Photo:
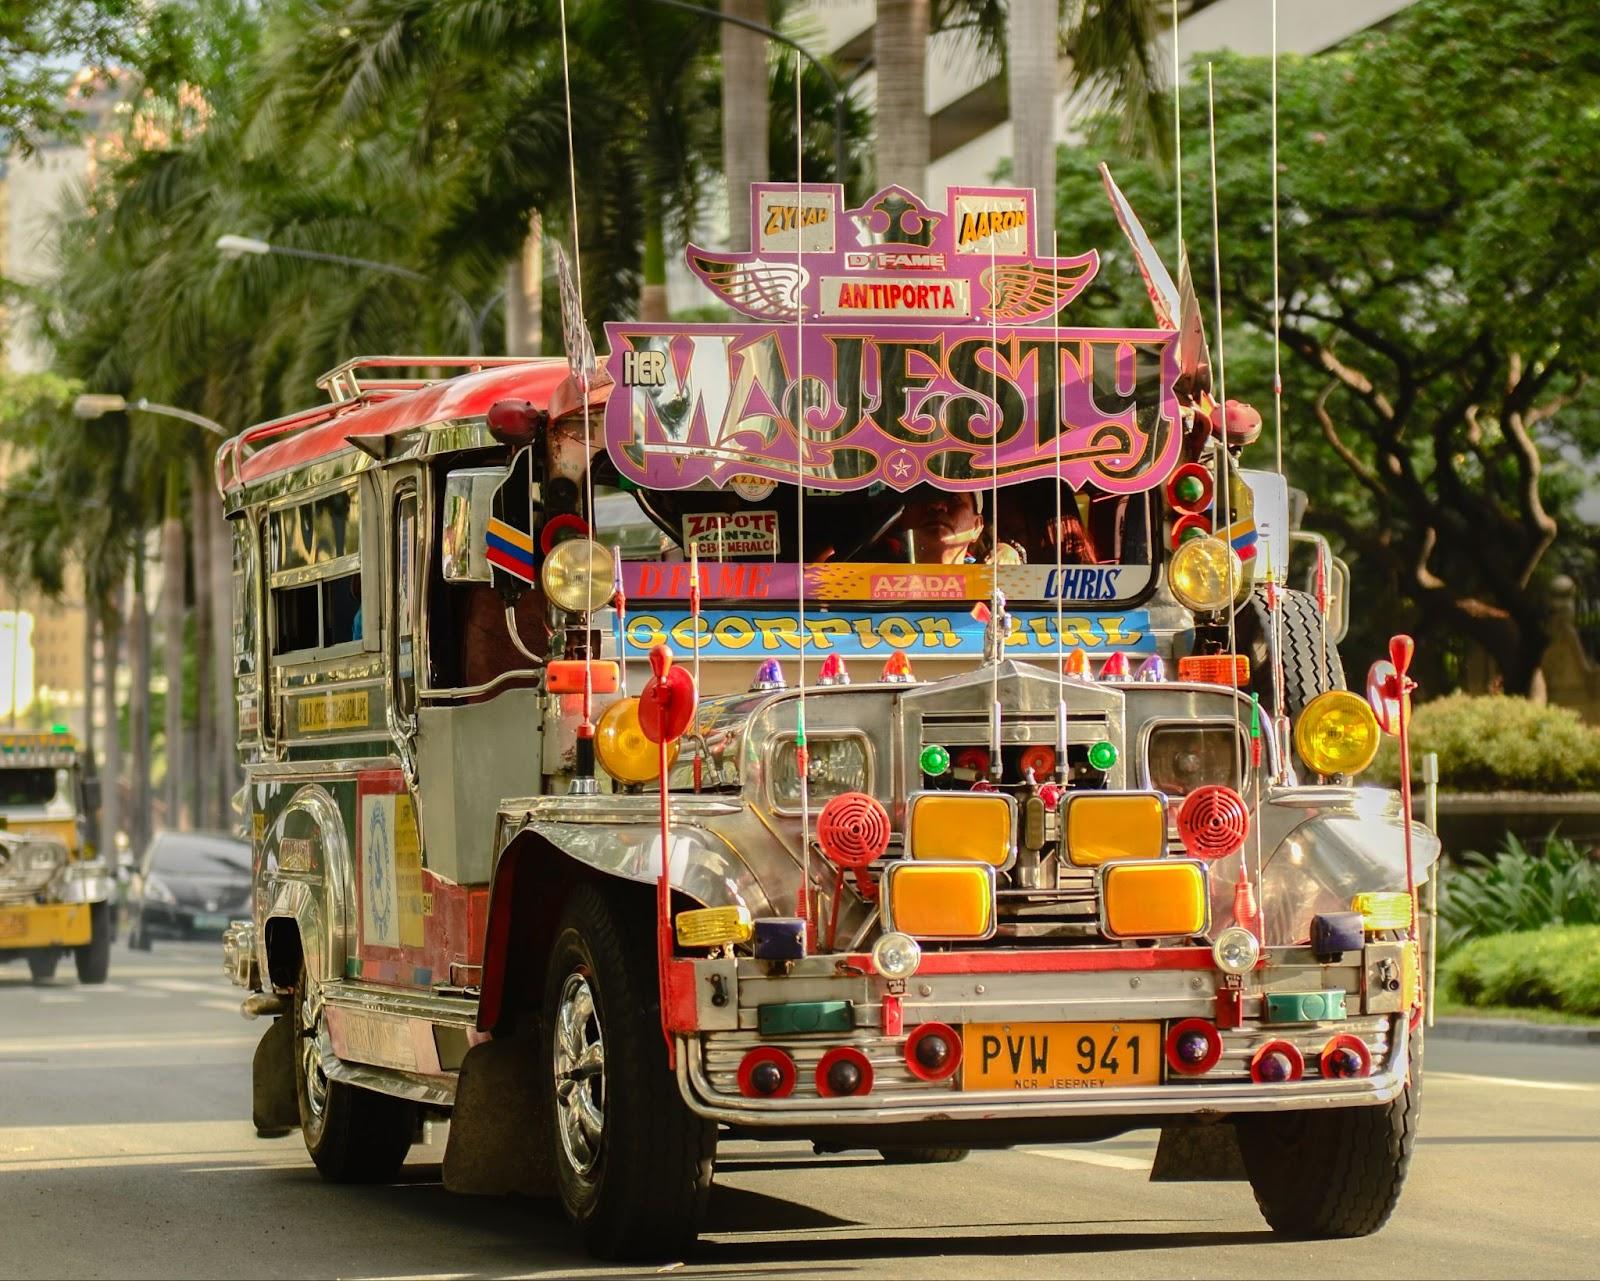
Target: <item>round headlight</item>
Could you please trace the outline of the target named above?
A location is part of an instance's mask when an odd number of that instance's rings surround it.
[[[874,967],[882,977],[893,979],[905,979],[914,975],[920,964],[921,953],[919,944],[908,935],[895,932],[882,934],[873,947],[871,955]]]
[[[1168,580],[1173,594],[1180,603],[1193,612],[1206,613],[1222,610],[1249,591],[1250,581],[1237,554],[1230,545],[1216,537],[1206,536],[1194,538],[1181,544],[1173,554],[1169,563]]]
[[[1315,697],[1303,708],[1294,733],[1295,745],[1303,761],[1315,772],[1322,775],[1354,775],[1367,768],[1374,759],[1380,742],[1381,732],[1372,708],[1364,698],[1350,691],[1330,690]]]
[[[604,546],[588,538],[572,538],[555,545],[545,559],[541,571],[541,581],[547,600],[569,613],[590,612],[606,605],[613,597],[614,569],[611,551]]]
[[[600,764],[617,781],[625,783],[646,783],[659,776],[659,746],[645,736],[640,723],[638,698],[630,697],[613,702],[600,717],[595,734],[595,748]],[[674,739],[666,746],[669,767],[678,754],[679,740]]]
[[[1241,975],[1254,968],[1260,956],[1260,944],[1250,931],[1238,926],[1231,926],[1220,933],[1213,945],[1213,958],[1217,968],[1228,974]]]

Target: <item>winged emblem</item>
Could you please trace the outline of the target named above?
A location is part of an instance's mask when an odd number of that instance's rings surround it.
[[[758,257],[746,260],[711,258],[691,253],[690,265],[713,291],[739,312],[759,320],[793,320],[799,315],[801,295],[810,278],[809,271],[794,262],[768,262]]]
[[[567,353],[570,373],[575,380],[593,379],[598,364],[591,335],[585,322],[572,266],[561,244],[553,243],[553,248],[561,302],[561,313],[564,345]]]
[[[1098,255],[1092,251],[1075,257],[1055,260],[1053,270],[1047,265],[1051,261],[997,264],[982,271],[979,280],[990,298],[981,315],[1006,321],[1027,321],[1051,316],[1077,296],[1092,278],[1098,267]]]

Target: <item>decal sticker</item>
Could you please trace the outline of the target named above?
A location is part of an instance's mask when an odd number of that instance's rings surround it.
[[[988,601],[994,592],[989,565],[911,565],[895,563],[830,562],[805,565],[803,572],[806,598],[819,601],[950,600]],[[1106,602],[1135,597],[1148,586],[1152,570],[1144,565],[1055,566],[1051,565],[1001,565],[999,589],[1012,601],[1060,599],[1071,602]],[[702,599],[798,600],[802,569],[791,563],[739,563],[710,561],[703,556],[698,571]],[[692,566],[686,561],[644,562],[626,561],[621,564],[625,593],[630,600],[688,600],[693,579]]]
[[[797,192],[794,184],[779,186],[763,184],[757,187],[754,214],[758,235],[755,241],[761,253],[794,255],[798,252],[832,253],[835,249],[837,204],[831,187],[810,184]]]
[[[368,946],[398,947],[400,942],[393,835],[393,796],[362,796],[361,836],[362,842],[362,942]]]

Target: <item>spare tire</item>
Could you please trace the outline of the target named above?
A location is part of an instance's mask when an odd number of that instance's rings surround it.
[[[1306,703],[1327,690],[1346,688],[1344,672],[1337,646],[1329,641],[1324,655],[1322,615],[1310,593],[1291,589],[1278,590],[1279,641],[1283,683],[1283,705],[1292,727]],[[1234,616],[1238,651],[1248,657],[1250,664],[1249,691],[1258,697],[1264,717],[1271,718],[1277,707],[1269,636],[1273,617],[1267,606],[1265,587],[1258,585]]]

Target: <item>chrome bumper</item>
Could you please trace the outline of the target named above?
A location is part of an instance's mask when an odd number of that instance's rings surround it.
[[[1405,1015],[1391,1016],[1390,1046],[1385,1061],[1365,1078],[1329,1080],[1307,1077],[1295,1082],[1269,1085],[1248,1081],[1206,1083],[1202,1080],[1138,1086],[970,1092],[922,1089],[888,1090],[857,1097],[756,1099],[717,1093],[707,1075],[699,1038],[678,1038],[677,1074],[683,1098],[697,1115],[723,1123],[752,1128],[794,1128],[1047,1118],[1155,1118],[1179,1115],[1223,1115],[1254,1112],[1380,1105],[1400,1095],[1409,1070],[1409,1034]]]
[[[231,922],[225,930],[222,939],[223,967],[232,984],[252,990],[259,990],[260,984],[255,952],[255,927],[253,921],[239,920]]]

